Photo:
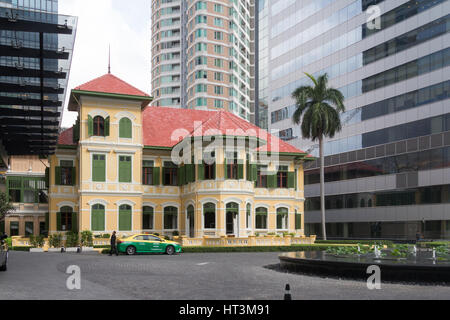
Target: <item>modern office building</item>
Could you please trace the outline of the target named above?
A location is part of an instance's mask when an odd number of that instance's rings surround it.
[[[277,0],[268,2],[269,37],[269,98],[270,128],[280,130],[279,136],[297,147],[318,156],[318,146],[308,140],[302,139],[299,126],[295,126],[291,120],[295,107],[291,94],[299,86],[312,84],[303,72],[317,75],[328,73],[331,86],[340,89],[346,97],[346,112],[342,117],[343,131],[325,142],[327,231],[329,237],[414,239],[419,231],[425,238],[450,238],[450,109],[449,105],[450,83],[450,1],[442,0],[319,0]],[[319,166],[318,161],[305,167],[306,224],[310,234],[321,234]],[[371,14],[379,11],[381,15],[379,27]],[[374,5],[376,10],[367,10]]]
[[[189,1],[185,0],[171,1],[154,0],[152,8],[153,19],[152,32],[152,70],[153,106],[195,109],[217,109],[229,111],[249,121],[255,122],[255,5],[253,0]]]
[[[16,210],[3,221],[0,221],[0,232],[4,231],[12,235],[46,234],[45,223],[45,215],[48,211],[47,187],[45,183],[45,169],[48,165],[47,156],[55,152],[68,80],[76,32],[77,18],[58,14],[58,0],[53,0],[0,0],[0,166],[1,176],[0,183],[4,184],[0,189],[8,194]]]

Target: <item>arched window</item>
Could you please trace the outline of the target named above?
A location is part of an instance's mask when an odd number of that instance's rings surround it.
[[[93,135],[96,136],[105,136],[105,122],[104,118],[100,116],[95,116],[93,122]]]
[[[119,207],[119,231],[132,231],[132,207],[129,205],[124,204]]]
[[[96,204],[92,206],[91,211],[91,227],[92,231],[105,231],[105,207],[100,204]]]
[[[246,207],[246,227],[247,229],[251,229],[252,225],[251,227],[251,205],[249,202]]]
[[[61,208],[59,213],[57,217],[57,230],[60,231],[72,231],[73,222],[72,219],[73,214],[73,210],[70,206],[65,206]]]
[[[170,206],[164,208],[164,229],[167,230],[175,230],[179,227],[177,225],[178,219],[178,209],[175,207]]]
[[[373,206],[373,202],[372,199],[369,199],[368,202],[368,206],[369,208]]]
[[[122,118],[119,122],[119,137],[122,138],[132,138],[132,121],[128,118]]]
[[[215,204],[211,203],[206,203],[208,204],[204,204],[203,208],[204,218],[204,228],[207,229],[215,229],[216,227],[216,215]]]
[[[278,208],[277,211],[277,229],[282,230],[287,230],[288,228],[288,209],[286,208]]]
[[[268,211],[266,208],[262,208],[256,208],[255,215],[256,213],[255,221],[256,219],[256,229],[267,229],[267,221]]]
[[[153,222],[154,220],[154,211],[153,207],[148,206],[144,206],[146,207],[143,207],[143,230],[153,230],[154,228]]]

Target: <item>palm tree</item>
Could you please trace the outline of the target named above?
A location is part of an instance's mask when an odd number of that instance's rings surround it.
[[[325,203],[324,166],[324,138],[328,137],[333,138],[337,132],[341,131],[342,125],[339,114],[345,112],[344,100],[344,96],[339,90],[328,87],[328,74],[320,75],[317,79],[311,75],[306,73],[306,74],[313,82],[315,86],[303,86],[298,88],[293,92],[292,96],[296,101],[296,110],[293,116],[293,122],[298,125],[301,123],[301,129],[303,137],[315,141],[319,140],[320,154],[320,182],[321,202],[322,224],[322,231],[324,240],[326,240]]]

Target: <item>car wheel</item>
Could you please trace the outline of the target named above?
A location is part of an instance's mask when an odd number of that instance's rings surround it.
[[[127,247],[126,251],[127,255],[135,255],[136,253],[136,248],[134,246],[131,246]]]
[[[167,246],[166,250],[166,254],[169,255],[173,255],[175,252],[175,248],[172,246]]]

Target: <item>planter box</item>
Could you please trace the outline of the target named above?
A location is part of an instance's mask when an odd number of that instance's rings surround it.
[[[73,248],[65,248],[65,252],[70,253],[77,253],[79,248],[75,247],[71,247]]]
[[[49,248],[48,251],[50,253],[59,253],[63,252],[62,249],[63,248]]]
[[[42,253],[44,252],[43,248],[31,248],[30,251],[32,253]]]

